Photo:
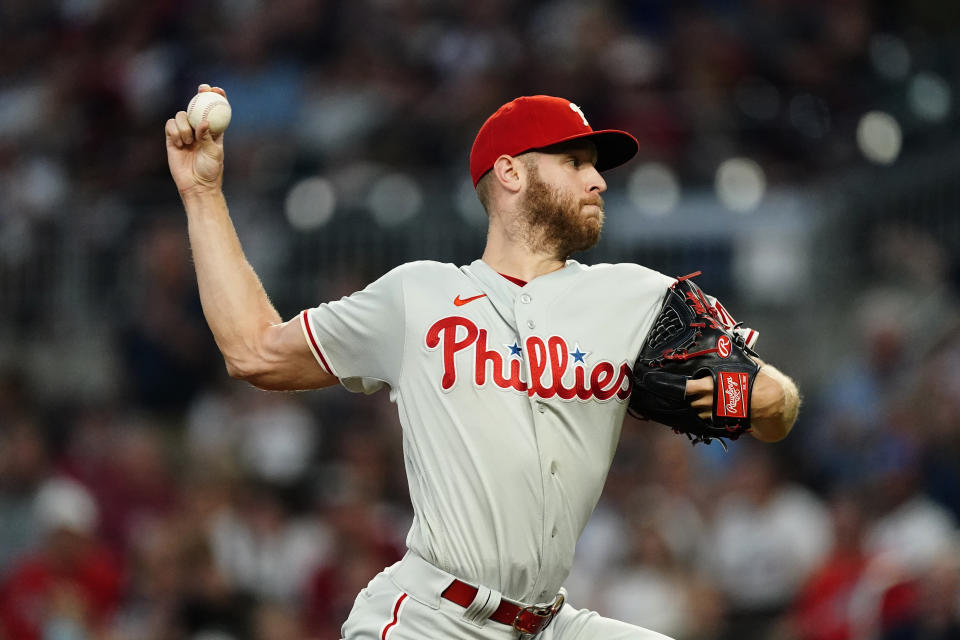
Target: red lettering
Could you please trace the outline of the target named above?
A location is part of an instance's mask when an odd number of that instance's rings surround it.
[[[610,385],[614,380],[614,367],[611,362],[603,361],[596,364],[591,373],[590,387],[594,396],[600,400],[608,400],[613,397],[616,393],[618,385]]]
[[[582,400],[588,400],[592,397],[592,392],[586,381],[586,370],[584,366],[580,366],[575,368],[575,386],[577,397]]]
[[[488,363],[492,363],[493,371],[493,383],[500,388],[511,388],[521,391],[526,391],[526,385],[521,379],[521,360],[512,358],[508,365],[509,370],[508,377],[504,377],[504,357],[497,351],[487,349],[487,333],[486,329],[480,329],[476,344],[475,373],[475,381],[478,386],[482,386],[486,383],[487,367]]]
[[[511,387],[519,391],[527,391],[527,385],[521,378],[521,361],[518,359],[511,359],[510,364],[510,375],[509,382]]]
[[[569,358],[568,348],[566,342],[560,337],[554,336],[548,339],[548,347],[551,360],[552,382],[552,386],[559,398],[566,399],[571,399],[577,395],[576,385],[568,389],[564,387],[562,379],[567,369]]]
[[[585,401],[595,398],[603,402],[615,397],[621,400],[628,399],[632,390],[632,372],[629,363],[623,363],[618,367],[608,361],[597,362],[590,370],[581,362],[572,363],[573,386],[565,387],[563,380],[571,364],[567,342],[561,337],[551,336],[545,340],[537,336],[530,336],[525,340],[524,347],[529,367],[530,381],[523,381],[523,359],[508,356],[496,349],[488,348],[489,331],[480,328],[472,321],[462,316],[451,316],[437,321],[429,328],[425,337],[425,345],[432,350],[442,346],[443,371],[441,385],[444,390],[450,390],[457,382],[456,353],[475,347],[473,377],[477,386],[484,386],[489,379],[497,387],[525,392],[530,396],[549,398],[556,396],[564,400],[577,399]]]
[[[542,379],[548,364],[548,355],[546,345],[542,339],[536,336],[529,336],[525,343],[525,347],[529,363],[531,379],[528,384],[528,394],[531,396],[537,395],[544,398],[551,398],[554,394],[554,389],[551,387],[544,387]]]
[[[457,316],[452,316],[437,321],[428,330],[425,340],[426,346],[431,349],[435,349],[443,341],[443,373],[441,385],[444,390],[452,388],[456,381],[456,370],[454,356],[457,352],[468,347],[476,341],[479,332],[477,326],[469,319]],[[461,340],[457,340],[457,333],[460,326],[466,329],[466,336]]]
[[[620,374],[617,381],[617,386],[618,390],[616,395],[620,399],[626,399],[630,397],[632,390],[632,369],[629,364],[623,363],[620,368]]]
[[[487,362],[493,362],[493,373],[495,384],[502,387],[506,386],[502,379],[503,357],[499,352],[487,349],[487,331],[484,329],[480,329],[475,349],[476,350],[475,367],[475,379],[477,386],[485,385]]]

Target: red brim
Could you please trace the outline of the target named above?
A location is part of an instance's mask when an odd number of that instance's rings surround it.
[[[585,139],[592,141],[597,148],[597,161],[595,166],[598,171],[605,171],[624,164],[635,156],[639,149],[639,144],[635,137],[625,131],[617,130],[601,130],[576,135],[556,141],[549,146],[553,146],[574,140]]]

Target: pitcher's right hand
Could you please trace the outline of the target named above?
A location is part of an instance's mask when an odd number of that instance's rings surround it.
[[[169,169],[181,196],[211,191],[217,192],[221,190],[223,174],[223,133],[215,135],[210,132],[208,123],[204,120],[196,130],[189,124],[186,111],[180,111],[166,122],[165,133]],[[201,84],[197,92],[214,91],[226,97],[223,89],[205,84]]]

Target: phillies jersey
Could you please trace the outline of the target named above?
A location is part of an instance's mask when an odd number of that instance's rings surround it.
[[[479,260],[465,267],[420,260],[395,268],[360,292],[301,313],[303,333],[319,363],[351,391],[370,393],[387,386],[403,427],[403,453],[414,517],[406,542],[410,549],[434,565],[467,581],[491,588],[518,602],[540,602],[553,599],[569,572],[576,543],[599,499],[617,444],[632,385],[630,371],[673,278],[635,264],[584,265],[569,259],[564,267],[519,286]],[[748,342],[754,344],[757,333],[749,331]]]

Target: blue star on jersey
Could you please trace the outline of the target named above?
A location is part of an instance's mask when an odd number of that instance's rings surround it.
[[[503,345],[510,350],[510,356],[522,357],[522,349],[516,340],[512,345]]]
[[[574,359],[574,363],[585,363],[585,357],[591,352],[581,352],[578,344],[575,344],[575,352],[570,352],[570,354]]]

